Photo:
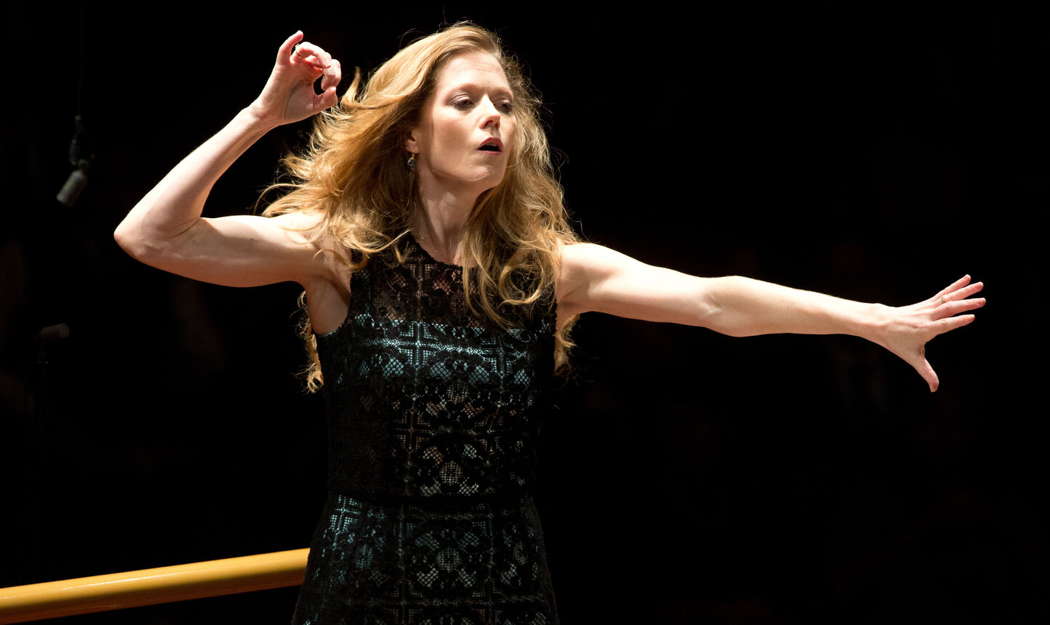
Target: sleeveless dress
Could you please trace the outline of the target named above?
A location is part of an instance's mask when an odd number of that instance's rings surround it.
[[[316,336],[328,422],[328,497],[313,539],[304,578],[292,620],[293,625],[348,624],[391,625],[547,625],[559,623],[540,519],[531,493],[536,479],[537,442],[542,422],[550,406],[556,310],[551,292],[529,312],[520,307],[501,312],[516,321],[517,328],[503,329],[485,318],[475,318],[465,305],[461,267],[434,260],[409,233],[402,241],[407,256],[403,265],[396,262],[392,247],[372,256],[366,267],[352,274],[349,312],[340,328]]]

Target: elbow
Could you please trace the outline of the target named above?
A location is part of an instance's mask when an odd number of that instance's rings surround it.
[[[158,245],[147,238],[142,236],[126,220],[120,223],[113,233],[114,240],[120,248],[133,258],[141,262],[145,262],[159,251]]]
[[[151,260],[171,253],[177,239],[181,235],[170,235],[163,231],[156,228],[140,211],[140,205],[136,205],[128,215],[118,224],[113,233],[114,240],[121,249],[138,261],[151,265]],[[186,233],[187,228],[181,232]]]
[[[721,308],[717,293],[719,278],[697,278],[699,285],[698,293],[695,300],[697,320],[693,325],[710,329],[719,332],[723,332],[720,328],[722,316]]]
[[[729,295],[740,276],[730,276],[706,279],[706,286],[702,300],[702,313],[703,320],[701,325],[721,334],[736,338],[740,338],[755,335],[745,325],[739,314],[729,305],[732,299]]]
[[[134,246],[133,239],[129,233],[124,221],[122,221],[113,232],[113,239],[120,248],[133,257]]]
[[[139,259],[144,251],[144,247],[134,236],[127,225],[127,221],[122,221],[113,232],[113,239],[121,249],[134,258]]]

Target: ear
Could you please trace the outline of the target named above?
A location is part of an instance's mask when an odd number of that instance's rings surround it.
[[[416,131],[413,129],[405,140],[403,145],[406,150],[411,153],[416,154],[420,153],[420,147],[417,139],[416,138]]]

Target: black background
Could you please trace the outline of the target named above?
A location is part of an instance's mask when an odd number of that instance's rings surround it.
[[[135,263],[111,239],[116,223],[171,167],[252,101],[268,76],[278,44],[297,29],[343,62],[345,90],[356,64],[367,74],[411,40],[465,17],[499,33],[544,97],[550,139],[574,223],[583,237],[647,262],[702,276],[742,275],[862,301],[904,306],[926,298],[966,273],[984,282],[989,303],[973,324],[933,340],[926,351],[943,384],[935,395],[908,364],[857,337],[780,335],[733,339],[704,329],[589,314],[577,326],[577,374],[545,429],[539,502],[563,623],[1037,622],[1050,616],[1045,462],[1042,233],[1037,220],[1049,204],[1046,16],[1034,9],[874,3],[747,6],[689,11],[647,3],[620,12],[528,3],[352,6],[296,3],[276,14],[259,6],[170,5],[85,11],[83,48],[76,10],[6,4],[3,166],[7,204],[0,227],[0,402],[3,412],[1,586],[306,547],[324,498],[324,431],[321,398],[303,395],[293,374],[306,360],[293,328],[297,285],[239,290],[196,282]],[[290,588],[58,620],[79,623],[289,622],[298,589]],[[248,212],[285,151],[303,145],[309,121],[270,132],[229,169],[208,198],[206,217]],[[79,105],[96,154],[88,189],[73,210],[53,200],[70,170],[66,155]],[[71,338],[50,350],[46,378],[34,364],[38,328],[64,321]]]

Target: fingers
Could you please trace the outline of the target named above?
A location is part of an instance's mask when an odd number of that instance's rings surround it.
[[[945,301],[965,298],[978,292],[984,287],[983,282],[978,282],[949,293],[944,296]]]
[[[325,91],[331,87],[339,85],[341,78],[341,66],[338,60],[332,59],[328,67],[325,71],[324,77],[321,83],[321,87],[322,91]]]
[[[931,393],[936,391],[939,386],[939,378],[928,361],[924,358],[922,362],[922,370],[919,372],[929,385]]]
[[[975,320],[975,315],[971,314],[963,315],[950,317],[936,322],[934,324],[935,335],[939,335],[971,323]]]
[[[332,86],[324,92],[322,99],[322,108],[327,109],[335,106],[338,102],[338,98],[336,86]]]
[[[959,288],[969,283],[971,277],[968,273],[945,289],[945,291],[950,292]]]
[[[302,39],[303,35],[302,31],[297,31],[283,42],[279,48],[277,55],[277,59],[278,63],[288,64],[293,47]]]
[[[932,318],[936,320],[955,315],[966,310],[974,310],[983,306],[987,303],[985,298],[976,298],[945,302],[934,311]]]
[[[918,308],[931,307],[935,308],[935,318],[944,316],[942,306],[948,302],[961,301],[975,294],[983,289],[983,282],[979,282],[967,285],[972,277],[967,274],[929,299],[914,306]],[[949,314],[954,314],[963,309],[955,308]],[[986,301],[982,297],[980,306]]]
[[[971,277],[967,274],[949,286],[943,289],[931,298],[935,300],[941,298],[955,290],[960,288],[965,285],[970,281]]]
[[[296,61],[302,63],[308,63],[316,67],[324,68],[328,66],[332,60],[330,55],[321,48],[309,42],[301,42],[295,48],[292,58]]]

